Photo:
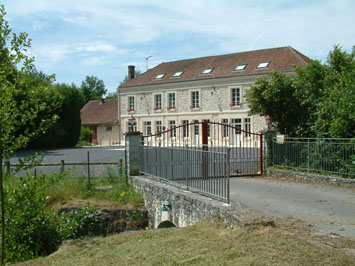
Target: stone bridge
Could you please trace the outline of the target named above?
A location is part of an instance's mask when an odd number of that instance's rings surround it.
[[[141,141],[141,136],[139,132],[128,132],[126,135],[127,170],[130,181],[134,186],[137,192],[141,193],[144,199],[146,208],[148,209],[149,225],[151,228],[174,227],[182,227],[194,224],[201,219],[219,219],[223,220],[232,227],[253,222],[256,216],[237,202],[231,202],[230,205],[200,194],[195,191],[186,190],[186,187],[166,180],[150,176],[139,176],[139,157]]]

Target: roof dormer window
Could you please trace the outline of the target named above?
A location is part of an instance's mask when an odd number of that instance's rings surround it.
[[[257,67],[257,69],[262,69],[267,68],[270,62],[263,62],[259,63],[259,65]]]
[[[176,72],[175,75],[174,73],[172,77],[180,77],[182,75],[183,71],[178,71],[180,72]]]
[[[248,64],[241,64],[237,66],[234,70],[235,71],[241,71],[245,69],[247,65]]]
[[[215,68],[208,68],[204,70],[201,74],[210,74],[213,70]]]
[[[165,73],[161,74],[160,74],[155,77],[155,79],[162,79],[165,75]]]

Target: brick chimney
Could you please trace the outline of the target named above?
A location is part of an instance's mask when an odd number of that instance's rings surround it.
[[[128,80],[130,80],[134,78],[135,76],[135,66],[131,65],[129,65],[128,68]]]

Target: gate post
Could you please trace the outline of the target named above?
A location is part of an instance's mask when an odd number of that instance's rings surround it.
[[[125,135],[125,147],[127,155],[126,157],[127,172],[129,176],[135,176],[139,175],[140,165],[139,163],[140,149],[142,145],[142,133],[140,132],[127,132]]]
[[[273,129],[267,129],[262,132],[263,136],[264,134],[266,145],[266,166],[268,167],[273,165],[273,142],[276,136],[277,132],[277,130]]]
[[[205,152],[203,151],[208,151],[208,123],[207,121],[203,121],[202,124],[202,178],[206,179],[208,176],[208,154]]]

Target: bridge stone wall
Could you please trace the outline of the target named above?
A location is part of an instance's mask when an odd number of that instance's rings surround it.
[[[168,221],[178,227],[182,227],[192,225],[201,219],[223,219],[230,227],[234,227],[249,223],[255,218],[251,212],[236,202],[229,204],[225,204],[193,192],[185,190],[167,183],[163,183],[153,179],[141,176],[130,176],[130,180],[136,189],[144,198],[146,207],[148,211],[149,225],[150,228],[157,228],[164,222]]]

